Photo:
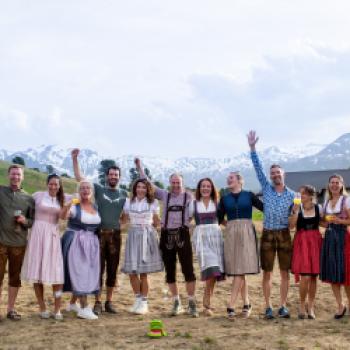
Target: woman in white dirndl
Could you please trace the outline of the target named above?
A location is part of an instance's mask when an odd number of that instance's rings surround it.
[[[192,239],[194,250],[197,256],[200,267],[201,275],[201,280],[205,282],[205,288],[203,298],[203,305],[205,314],[211,316],[213,312],[210,302],[211,296],[213,295],[214,287],[216,282],[224,279],[223,241],[222,232],[218,223],[217,208],[217,193],[212,180],[208,178],[204,178],[199,181],[196,191],[196,199],[190,205],[190,216],[194,218],[196,226],[194,230]]]
[[[149,181],[145,179],[137,179],[133,185],[131,198],[126,200],[123,211],[123,218],[129,219],[129,226],[125,249],[125,257],[122,272],[129,274],[130,281],[135,297],[135,303],[129,311],[136,314],[144,314],[148,312],[148,299],[147,301],[149,287],[147,274],[158,272],[163,270],[163,264],[160,253],[158,239],[158,235],[154,225],[159,223],[159,207],[158,202],[154,197],[154,191]]]

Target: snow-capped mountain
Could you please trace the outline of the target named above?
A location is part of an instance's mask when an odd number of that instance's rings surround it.
[[[226,178],[229,171],[239,170],[243,174],[247,188],[258,189],[255,173],[252,168],[249,152],[245,152],[231,157],[219,158],[187,157],[172,159],[146,156],[142,158],[143,163],[151,172],[153,178],[167,184],[170,173],[177,172],[182,173],[188,186],[194,187],[200,178],[208,176],[212,178],[219,188],[225,186]],[[272,163],[279,163],[288,171],[323,169],[350,168],[350,133],[343,135],[329,145],[310,144],[302,148],[283,149],[273,146],[262,150],[258,150],[263,164],[267,166]],[[0,159],[10,161],[16,156],[20,156],[25,160],[26,166],[39,169],[45,171],[47,165],[52,165],[58,172],[72,174],[72,164],[70,154],[71,149],[62,149],[54,145],[43,145],[36,148],[30,148],[24,151],[10,152],[0,149]],[[97,178],[99,164],[101,160],[107,158],[90,149],[81,149],[79,157],[82,173],[92,179]],[[134,155],[125,155],[115,158],[116,163],[122,168],[122,182],[129,183],[129,170],[133,165]]]

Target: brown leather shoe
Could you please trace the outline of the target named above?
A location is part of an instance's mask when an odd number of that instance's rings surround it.
[[[100,301],[96,301],[94,306],[93,309],[94,314],[97,315],[97,316],[102,314],[102,303]]]
[[[117,311],[114,307],[111,301],[106,301],[105,304],[105,312],[112,313],[112,314],[116,314],[117,312]]]

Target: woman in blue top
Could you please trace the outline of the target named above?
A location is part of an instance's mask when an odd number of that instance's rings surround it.
[[[227,311],[229,319],[235,316],[234,306],[239,293],[244,288],[248,288],[245,284],[245,275],[259,273],[259,264],[256,235],[252,220],[252,210],[253,206],[262,211],[263,209],[263,204],[258,197],[251,192],[243,190],[243,177],[237,172],[231,172],[227,178],[227,182],[230,192],[221,198],[218,209],[219,223],[223,222],[225,214],[227,218],[227,225],[225,233],[224,248],[224,256],[225,272],[227,276],[233,276],[231,295],[228,304]],[[247,289],[244,298],[243,316],[248,317],[251,311],[251,306],[249,303]]]

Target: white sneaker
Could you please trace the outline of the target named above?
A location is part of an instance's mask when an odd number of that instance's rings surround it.
[[[69,303],[66,308],[67,313],[68,312],[72,312],[77,313],[79,312],[81,308],[79,307],[77,303],[72,304],[70,303]]]
[[[43,319],[49,319],[50,317],[50,312],[48,311],[42,311],[44,312],[40,312],[40,318]]]
[[[90,307],[86,307],[84,308],[80,308],[80,309],[77,315],[78,318],[93,320],[98,319],[98,316],[94,314],[91,308]]]
[[[135,310],[135,314],[143,315],[147,313],[148,313],[148,302],[149,301],[140,299],[137,309]]]
[[[141,300],[141,298],[135,298],[135,301],[133,305],[129,310],[130,313],[135,313],[138,308],[139,304]]]
[[[54,319],[58,321],[62,321],[63,319],[63,314],[62,316],[61,312],[57,312],[59,313],[53,313],[52,316]]]

